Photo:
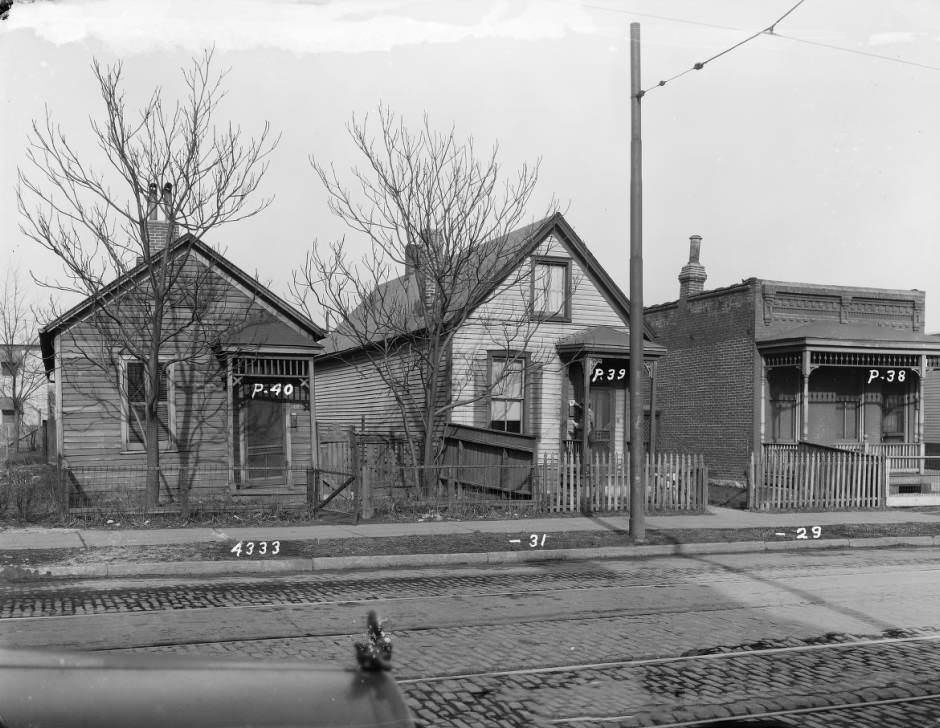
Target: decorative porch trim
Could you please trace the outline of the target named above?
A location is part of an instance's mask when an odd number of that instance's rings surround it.
[[[919,370],[921,354],[906,354],[890,352],[812,351],[811,352],[811,364],[818,366],[856,367],[905,367]]]
[[[767,368],[786,367],[790,367],[801,368],[801,352],[785,352],[787,353],[767,354],[764,355],[764,363]]]

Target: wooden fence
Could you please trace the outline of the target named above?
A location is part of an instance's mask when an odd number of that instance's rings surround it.
[[[752,454],[749,471],[748,506],[753,510],[876,508],[884,507],[888,490],[888,464],[885,456],[845,451],[825,451],[821,449],[814,451],[765,451],[759,454]]]
[[[594,453],[589,466],[585,468],[579,453],[563,453],[560,457],[544,458],[537,468],[535,497],[543,510],[554,512],[576,512],[586,509],[608,511],[630,511],[630,454],[618,457],[605,453]],[[654,469],[650,467],[650,458],[646,456],[641,475],[646,488],[646,506],[648,510],[680,510],[695,511],[704,510],[708,501],[708,470],[701,456],[672,453],[657,453]]]

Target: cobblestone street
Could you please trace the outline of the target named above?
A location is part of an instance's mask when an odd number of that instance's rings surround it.
[[[352,663],[352,643],[363,636],[365,611],[374,607],[384,617],[393,637],[395,673],[417,720],[424,726],[491,726],[542,725],[601,726],[692,725],[703,720],[773,714],[780,725],[889,726],[931,725],[938,713],[940,642],[937,635],[938,563],[932,550],[897,550],[738,555],[481,568],[317,574],[300,577],[21,583],[0,586],[0,643],[10,646],[68,646],[112,651],[224,655],[256,659]],[[824,712],[789,713],[803,708]]]

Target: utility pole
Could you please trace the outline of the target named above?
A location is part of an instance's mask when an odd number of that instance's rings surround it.
[[[631,88],[631,154],[630,199],[630,373],[629,381],[630,411],[630,504],[629,530],[634,543],[645,542],[645,506],[644,457],[642,436],[643,406],[640,396],[641,379],[643,368],[642,221],[642,194],[641,99],[642,95],[640,73],[640,23],[630,23]]]

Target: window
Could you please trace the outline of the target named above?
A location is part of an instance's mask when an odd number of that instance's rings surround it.
[[[569,303],[570,299],[570,262],[565,260],[545,259],[535,259],[533,265],[532,310],[533,316],[545,320],[566,321],[570,319]]]
[[[796,441],[797,411],[797,400],[796,396],[779,395],[777,399],[770,399],[771,437],[773,442],[792,442]]]
[[[520,358],[513,360],[502,358],[492,358],[490,364],[490,428],[498,430],[521,434],[523,426],[524,396],[524,360]]]
[[[145,441],[146,415],[146,399],[145,368],[143,363],[138,361],[127,361],[125,367],[125,387],[126,397],[123,410],[124,414],[123,430],[125,447],[132,449],[142,449]],[[172,395],[173,391],[172,381],[166,364],[160,364],[160,383],[157,408],[158,422],[158,441],[164,446],[172,441],[175,428],[175,414]]]
[[[17,369],[17,362],[10,360],[7,360],[0,362],[0,374],[8,376],[15,376]]]

